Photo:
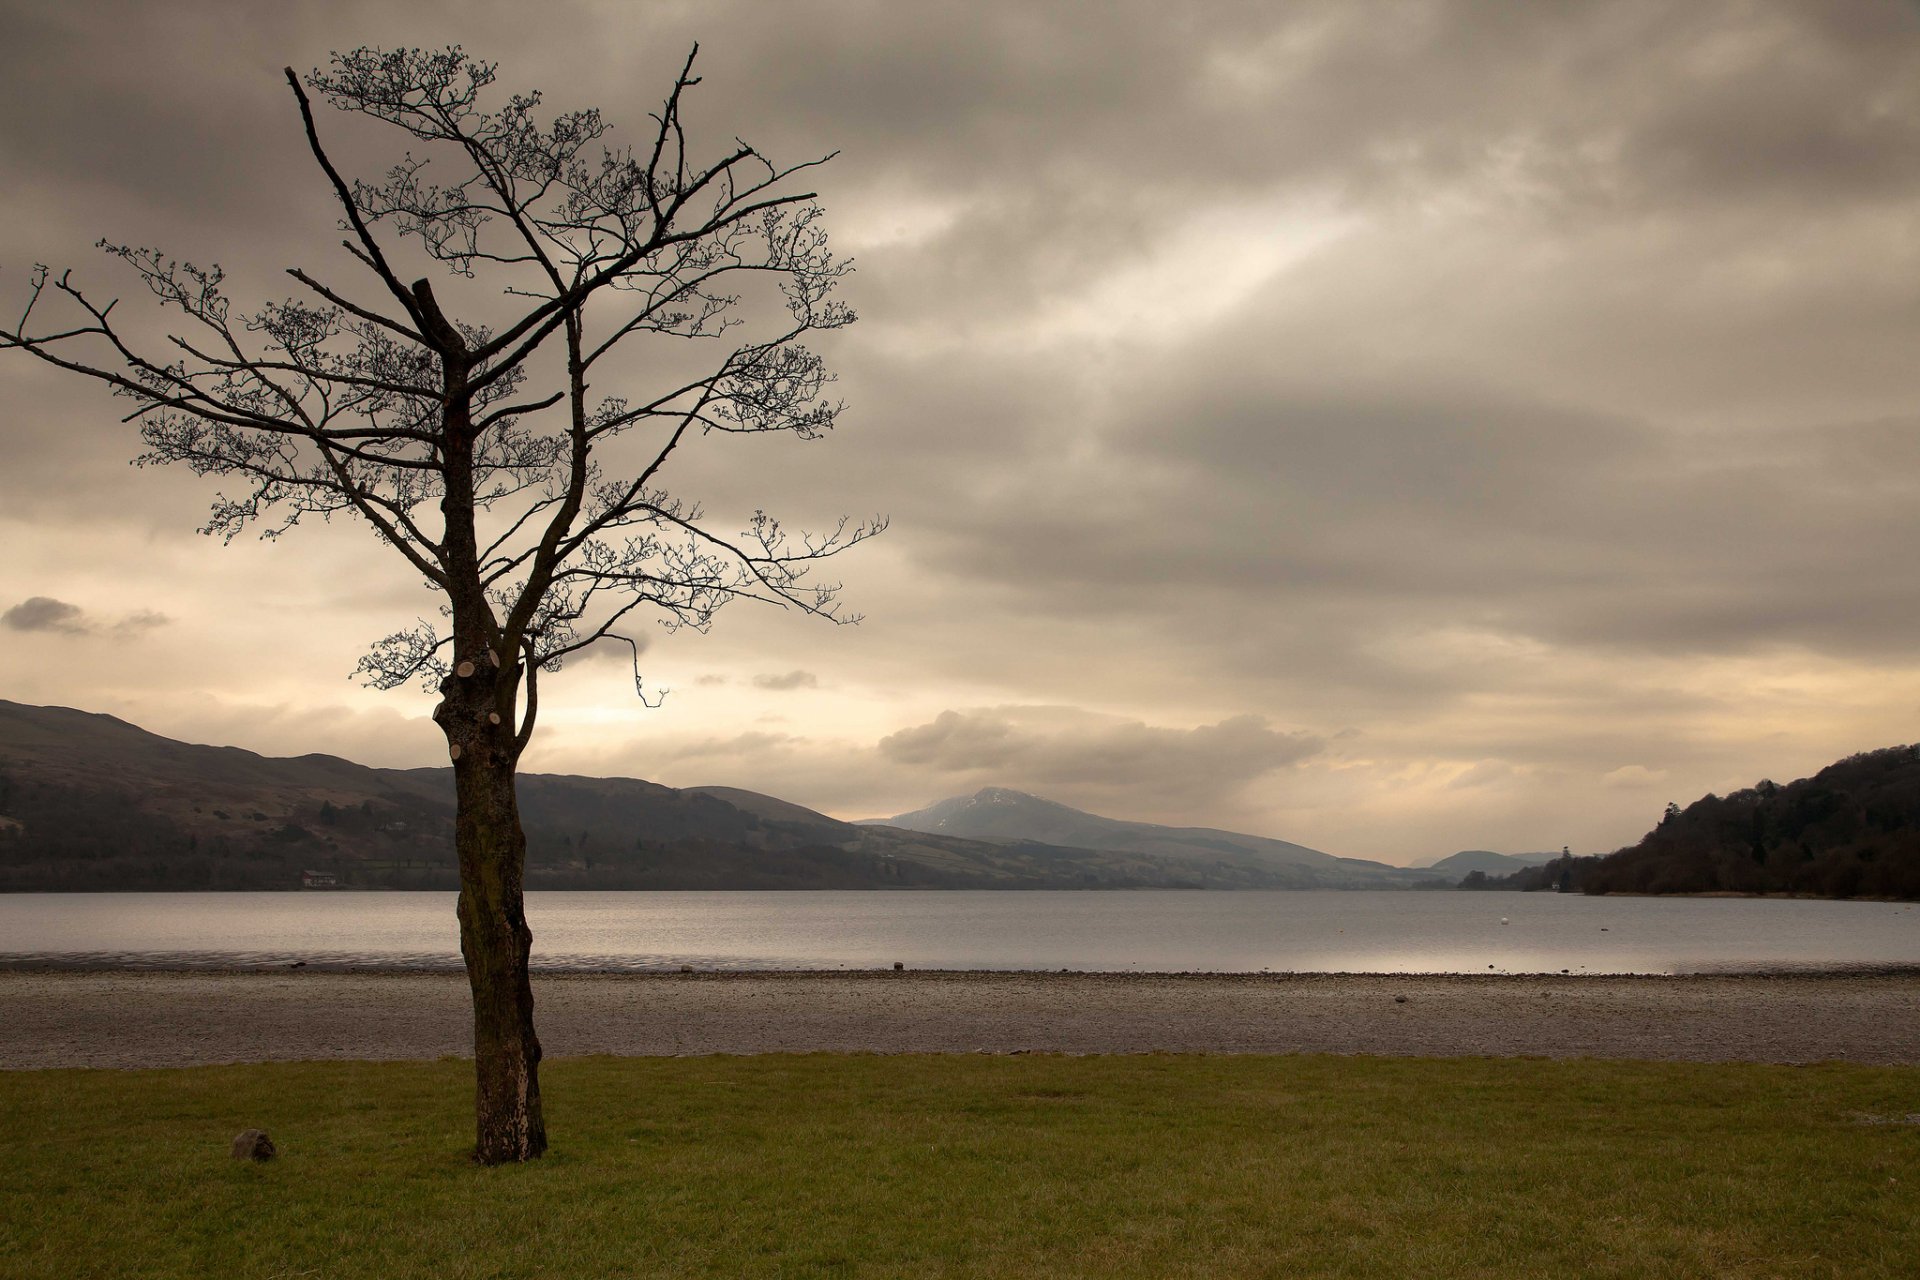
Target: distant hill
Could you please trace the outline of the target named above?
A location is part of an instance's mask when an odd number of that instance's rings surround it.
[[[451,888],[457,884],[452,848],[453,781],[451,769],[377,770],[332,756],[264,757],[238,748],[191,745],[160,737],[111,716],[0,701],[0,891],[283,888],[298,886],[303,870],[324,871],[353,887]],[[1241,861],[1217,865],[1149,851],[1092,849],[1041,840],[981,841],[953,833],[845,823],[774,797],[728,787],[677,789],[635,779],[523,774],[518,793],[529,844],[527,884],[534,888],[852,888],[1287,887],[1289,879]]]
[[[687,794],[703,795],[718,799],[739,809],[772,820],[799,823],[835,831],[850,830],[851,825],[790,802],[739,788],[716,786],[702,786],[685,790]]]
[[[1848,757],[1809,777],[1784,786],[1769,781],[1723,796],[1708,795],[1683,809],[1674,806],[1637,844],[1602,857],[1562,859],[1466,887],[1534,889],[1561,886],[1589,893],[1785,893],[1832,897],[1920,898],[1920,746],[1899,746]]]
[[[1427,865],[1424,870],[1457,879],[1473,871],[1480,871],[1489,875],[1507,875],[1527,867],[1543,865],[1561,856],[1555,853],[1504,854],[1485,850],[1464,850],[1439,859]]]
[[[1168,826],[1106,818],[1008,788],[988,787],[970,796],[949,798],[928,807],[880,821],[899,828],[995,842],[1034,841],[1158,857],[1221,874],[1235,872],[1256,875],[1286,889],[1402,887],[1438,876],[1361,859],[1340,857],[1286,841],[1210,828]]]

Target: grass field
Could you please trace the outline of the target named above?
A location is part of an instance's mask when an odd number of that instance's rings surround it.
[[[813,1057],[559,1060],[543,1071],[554,1150],[534,1166],[485,1170],[467,1163],[468,1063],[293,1064],[135,1072],[68,1071],[0,1073],[0,1275],[7,1277],[223,1277],[1082,1276],[1912,1277],[1920,1272],[1920,1133],[1920,1070],[1852,1067],[1289,1057]],[[248,1125],[269,1129],[282,1157],[259,1167],[230,1160],[227,1140]]]

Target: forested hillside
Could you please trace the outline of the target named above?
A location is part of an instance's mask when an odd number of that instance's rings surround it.
[[[1590,893],[1786,893],[1838,897],[1920,897],[1920,746],[1901,746],[1850,756],[1805,779],[1782,786],[1769,781],[1723,796],[1708,795],[1683,809],[1671,805],[1659,824],[1636,844],[1603,857],[1562,859],[1500,879],[1482,878],[1464,887],[1537,889],[1563,887]]]

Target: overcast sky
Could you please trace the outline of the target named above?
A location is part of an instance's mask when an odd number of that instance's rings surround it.
[[[687,106],[696,145],[746,139],[781,160],[841,151],[815,178],[861,321],[823,342],[849,410],[825,441],[725,440],[678,479],[808,524],[886,511],[892,530],[838,563],[856,629],[739,604],[707,636],[654,632],[641,663],[666,704],[640,707],[623,656],[579,662],[543,686],[543,725],[525,768],[749,787],[849,818],[893,813],[993,783],[1124,818],[1227,826],[1353,855],[1414,862],[1462,848],[1607,850],[1638,839],[1669,801],[1807,773],[1843,754],[1913,740],[1920,689],[1920,22],[1907,3],[1120,3],[915,3],[37,4],[0,2],[0,302],[12,313],[35,261],[74,266],[93,291],[144,299],[89,246],[101,236],[224,264],[239,299],[285,297],[284,266],[350,271],[279,68],[314,68],[336,47],[460,43],[557,107],[598,106],[637,139],[693,40],[704,81]],[[425,695],[363,691],[348,678],[365,645],[434,606],[394,554],[345,524],[229,546],[196,535],[213,483],[127,466],[138,445],[121,401],[0,352],[0,697],[109,712],[175,738],[405,766],[445,762]]]

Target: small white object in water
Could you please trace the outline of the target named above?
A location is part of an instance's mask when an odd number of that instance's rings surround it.
[[[1499,920],[1502,925],[1507,925],[1510,923],[1509,918],[1503,917]]]

